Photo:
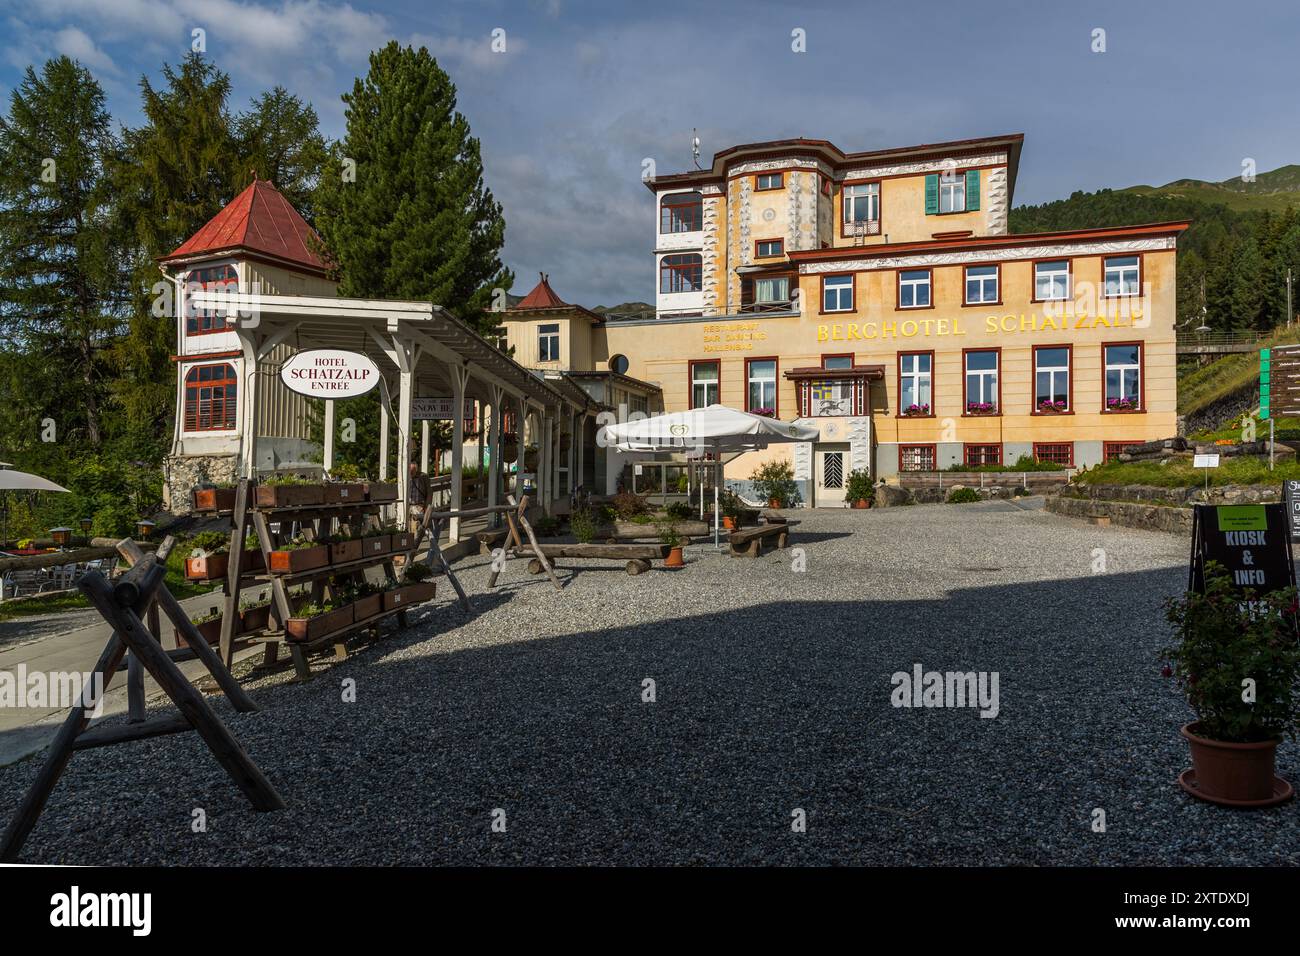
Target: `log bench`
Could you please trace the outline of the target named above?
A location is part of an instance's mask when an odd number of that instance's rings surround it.
[[[650,569],[652,561],[665,559],[668,549],[666,545],[634,544],[613,544],[583,543],[571,544],[560,543],[556,544],[541,544],[537,547],[547,559],[564,558],[579,558],[624,561],[626,574],[637,575]],[[528,565],[529,574],[539,574],[544,570],[532,547],[525,547],[516,552],[519,556],[531,558]]]
[[[764,539],[775,538],[776,548],[786,548],[788,541],[789,523],[782,521],[740,529],[729,533],[727,539],[733,556],[744,556],[756,558],[761,555]]]

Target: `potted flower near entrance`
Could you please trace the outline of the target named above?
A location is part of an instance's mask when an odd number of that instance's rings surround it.
[[[1166,602],[1167,618],[1175,630],[1175,642],[1162,651],[1164,676],[1174,678],[1198,718],[1180,728],[1189,743],[1193,766],[1178,778],[1184,790],[1201,799],[1232,807],[1269,807],[1286,801],[1294,794],[1291,784],[1274,774],[1276,748],[1284,734],[1295,740],[1300,724],[1300,644],[1297,640],[1296,589],[1289,588],[1262,595],[1238,592],[1222,565],[1206,562],[1204,593],[1189,592],[1181,599]]]
[[[667,548],[667,553],[664,559],[664,568],[680,568],[684,566],[683,549],[685,542],[672,521],[656,523],[659,541]]]
[[[751,474],[750,478],[756,493],[762,499],[768,501],[770,509],[786,508],[798,503],[800,497],[798,486],[793,477],[793,468],[789,460],[771,460],[761,465]]]
[[[854,509],[867,509],[871,507],[874,501],[875,493],[875,486],[868,470],[864,469],[858,469],[850,472],[847,477],[845,499]]]

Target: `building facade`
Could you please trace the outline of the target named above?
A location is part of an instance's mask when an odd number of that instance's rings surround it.
[[[822,440],[743,456],[728,465],[727,478],[740,487],[762,457],[790,457],[806,503],[841,507],[847,472],[865,468],[876,478],[894,482],[902,472],[985,464],[1013,464],[1023,456],[1076,467],[1104,461],[1125,445],[1175,434],[1175,254],[1183,222],[1034,234],[1007,232],[1023,137],[1013,135],[862,153],[844,153],[828,142],[802,139],[739,146],[717,154],[710,168],[647,181],[655,200],[656,317],[592,324],[590,346],[572,346],[595,369],[613,369],[660,388],[667,412],[716,403],[817,426]]]

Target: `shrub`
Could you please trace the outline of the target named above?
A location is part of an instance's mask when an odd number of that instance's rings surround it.
[[[683,538],[679,535],[675,524],[670,521],[656,522],[656,529],[659,540],[662,544],[671,548],[680,547],[683,543]]]
[[[415,583],[421,582],[426,580],[433,576],[433,569],[427,564],[416,562],[412,562],[405,567],[403,577],[406,582]]]
[[[577,541],[588,544],[594,540],[598,524],[596,515],[589,509],[583,508],[574,511],[570,518],[570,527]]]
[[[865,469],[852,470],[847,477],[846,486],[845,500],[851,502],[861,500],[874,501],[875,487],[869,471]]]
[[[1165,675],[1174,678],[1198,717],[1202,737],[1228,742],[1260,742],[1288,734],[1294,741],[1300,721],[1300,647],[1297,643],[1297,609],[1295,588],[1288,588],[1262,595],[1236,591],[1226,570],[1214,561],[1206,563],[1204,593],[1187,592],[1182,599],[1170,599],[1165,602],[1166,615],[1175,632],[1175,642],[1161,651]],[[1245,680],[1254,680],[1255,700],[1251,704],[1242,700]]]
[[[670,518],[678,520],[689,520],[692,516],[694,512],[689,504],[682,502],[672,502],[666,506],[665,511],[666,515]]]
[[[191,549],[201,551],[206,555],[218,554],[227,552],[229,548],[229,535],[214,530],[205,531],[195,535],[189,542]]]
[[[970,503],[977,502],[981,500],[980,496],[975,489],[967,488],[958,488],[951,491],[946,500],[949,503]]]
[[[761,465],[749,476],[758,495],[765,501],[776,500],[781,508],[797,504],[801,499],[797,484],[794,480],[792,464],[786,459],[768,461]]]
[[[337,482],[358,482],[366,480],[364,475],[361,470],[357,465],[346,462],[336,464],[329,474],[331,480]]]
[[[610,504],[620,519],[630,520],[639,515],[646,514],[651,510],[647,499],[629,492],[623,492],[614,496]]]

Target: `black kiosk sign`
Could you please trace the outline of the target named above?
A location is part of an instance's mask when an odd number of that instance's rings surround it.
[[[1287,480],[1283,482],[1282,492],[1283,502],[1288,516],[1290,537],[1290,541],[1300,541],[1300,480]]]
[[[1236,589],[1244,591],[1248,589],[1259,595],[1296,585],[1290,547],[1290,526],[1284,504],[1221,506],[1199,505],[1194,507],[1192,555],[1189,590],[1204,593],[1204,568],[1207,561],[1215,561],[1227,570]]]

